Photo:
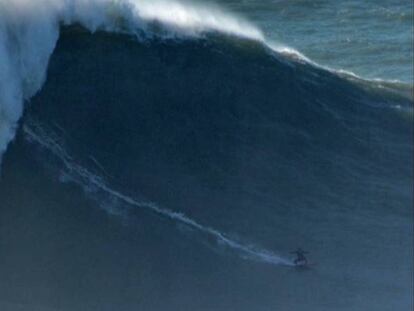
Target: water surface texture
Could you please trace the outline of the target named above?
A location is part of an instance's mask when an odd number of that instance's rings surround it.
[[[383,0],[351,1],[321,0],[317,1],[295,0],[221,0],[225,5],[233,11],[248,17],[258,25],[271,40],[297,49],[316,62],[340,70],[347,70],[365,78],[374,79],[395,80],[413,84],[413,2],[401,0]]]
[[[400,37],[394,37],[392,29],[376,32],[388,40],[357,32],[389,23],[382,13],[364,9],[354,0],[335,6],[333,1],[251,1],[197,2],[80,0],[58,1],[0,0],[0,150],[1,154],[0,203],[0,311],[130,311],[134,310],[157,311],[250,311],[413,310],[413,102],[409,55],[412,27],[405,17],[395,23]],[[299,247],[307,250],[311,268],[295,267],[292,251]],[[349,43],[366,38],[379,52],[369,52]],[[405,3],[390,5],[390,10],[412,17],[412,9]],[[342,48],[337,47],[345,27],[353,31]],[[373,2],[364,1],[365,8],[380,7]],[[397,51],[392,41],[402,43]]]

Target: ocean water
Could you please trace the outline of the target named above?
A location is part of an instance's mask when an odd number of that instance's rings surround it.
[[[0,149],[2,153],[0,187],[0,310],[126,310],[200,310],[204,311],[331,310],[413,310],[413,185],[412,4],[407,1],[345,1],[252,1],[190,2],[135,0],[0,0]],[[292,251],[300,246],[309,252],[310,268],[295,267]]]
[[[221,1],[231,10],[249,18],[262,29],[268,39],[286,45],[300,51],[314,61],[338,70],[346,70],[368,79],[376,79],[393,80],[413,84],[413,2],[401,0],[381,1],[376,0],[360,1],[339,1],[331,0],[309,1],[274,0],[270,1],[243,0],[239,1],[226,0]]]

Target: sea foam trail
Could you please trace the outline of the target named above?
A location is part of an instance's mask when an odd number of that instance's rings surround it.
[[[14,137],[16,128],[24,108],[24,101],[29,99],[40,90],[46,78],[46,73],[49,60],[59,37],[59,29],[61,25],[79,24],[92,32],[99,30],[130,33],[135,34],[142,39],[153,36],[164,37],[179,37],[198,36],[208,31],[218,31],[257,40],[263,41],[263,35],[258,29],[248,23],[212,7],[207,7],[171,0],[167,1],[161,0],[6,0],[0,0],[0,160],[9,143]]]
[[[238,252],[248,258],[269,264],[293,266],[292,261],[278,255],[271,251],[253,246],[244,244],[228,237],[223,233],[211,227],[203,225],[181,213],[176,212],[159,206],[152,202],[139,201],[109,187],[102,178],[74,162],[72,158],[66,151],[62,145],[48,133],[38,124],[23,125],[23,130],[28,140],[37,144],[50,152],[62,162],[70,178],[85,189],[92,187],[98,189],[104,193],[125,203],[132,206],[149,210],[178,223],[183,224],[199,232],[214,238],[218,242],[223,245]],[[107,212],[113,213],[112,209]]]

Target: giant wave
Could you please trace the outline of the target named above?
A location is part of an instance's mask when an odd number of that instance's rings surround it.
[[[0,5],[0,57],[2,61],[0,65],[0,154],[5,151],[9,142],[13,139],[17,123],[23,112],[23,102],[30,99],[35,93],[39,91],[45,80],[48,62],[59,36],[60,25],[80,24],[88,30],[93,32],[99,29],[108,31],[133,33],[139,38],[143,39],[155,36],[161,38],[173,38],[196,37],[212,31],[217,31],[255,40],[265,44],[265,39],[261,31],[247,22],[223,13],[216,8],[172,1],[124,0],[77,0],[73,1],[57,0],[44,0],[40,1],[18,0],[9,1],[1,0]],[[269,43],[275,50],[310,62],[306,57],[293,50],[277,44]],[[381,83],[380,88],[385,84]]]
[[[272,185],[280,199],[289,192],[305,191],[311,197],[326,190],[338,198],[345,195],[360,166],[365,166],[371,176],[363,187],[368,187],[372,179],[383,182],[390,179],[398,180],[396,187],[408,193],[409,175],[405,175],[411,149],[406,143],[411,135],[409,123],[394,120],[409,118],[409,111],[397,107],[410,107],[410,100],[392,93],[386,97],[312,65],[276,55],[260,42],[214,33],[190,40],[156,38],[140,41],[129,34],[113,35],[102,32],[91,34],[82,27],[64,27],[49,69],[49,78],[41,93],[31,100],[24,131],[30,140],[37,143],[56,156],[65,174],[83,187],[98,189],[102,196],[109,196],[133,206],[148,209],[203,233],[251,258],[275,264],[291,264],[288,260],[259,247],[249,245],[227,236],[225,228],[217,229],[207,224],[216,222],[211,219],[222,208],[232,211],[252,200],[250,192],[267,193]],[[198,212],[200,205],[216,206],[198,220],[188,216]],[[63,137],[54,142],[55,134],[47,134],[42,127],[57,128]],[[241,189],[223,193],[216,187],[228,184]],[[185,194],[191,183],[192,196]],[[316,180],[314,186],[308,186],[309,180]],[[258,202],[250,204],[268,205],[272,203]],[[115,207],[111,205],[107,210],[112,214]],[[334,181],[337,189],[329,189]],[[343,176],[339,182],[336,176]]]
[[[51,248],[65,251],[68,259],[78,255],[91,265],[106,252],[106,242],[115,250],[126,249],[148,266],[149,276],[141,276],[148,290],[154,279],[175,282],[174,292],[187,304],[193,285],[207,278],[194,257],[222,272],[211,278],[228,290],[227,279],[233,279],[234,296],[238,298],[244,272],[253,283],[244,290],[261,288],[266,295],[250,304],[239,302],[240,310],[264,309],[270,305],[292,303],[292,296],[276,297],[264,279],[274,282],[271,270],[240,264],[239,256],[283,270],[292,265],[287,253],[298,241],[320,251],[319,258],[323,258],[315,289],[322,292],[320,301],[312,301],[315,310],[326,310],[339,301],[347,311],[349,288],[367,287],[358,291],[358,297],[369,297],[357,306],[374,303],[378,310],[391,306],[394,310],[409,304],[410,240],[400,238],[411,230],[412,174],[412,100],[405,87],[386,82],[344,78],[337,73],[313,64],[292,51],[272,48],[255,27],[214,9],[174,2],[148,1],[41,1],[35,6],[31,1],[14,1],[10,4],[0,0],[0,56],[0,99],[1,149],[5,150],[0,183],[0,203],[7,216],[22,211],[18,220],[29,218],[29,229],[39,222],[40,238],[55,243]],[[100,207],[116,219],[125,219],[140,231],[138,245],[132,229],[128,237],[110,237],[96,253],[87,251],[77,244],[77,228],[93,227],[86,236],[91,238],[100,227],[98,212],[89,206]],[[61,279],[73,279],[65,269],[68,260],[55,255],[50,269]],[[298,286],[291,274],[278,274],[274,286],[281,292]],[[30,291],[50,302],[47,290],[55,279],[53,274],[42,287],[29,286]],[[73,276],[75,292],[114,301],[113,296],[90,292]],[[70,299],[70,290],[56,288],[58,293],[72,302],[62,310],[79,309],[85,300]],[[3,236],[12,242],[20,227],[3,222]],[[160,299],[160,308],[148,306],[147,310],[182,310],[182,304],[169,305]],[[20,283],[11,278],[10,292],[20,298]],[[16,270],[13,262],[5,262],[3,274]],[[113,271],[113,281],[119,278],[118,269],[129,275],[122,265]],[[180,292],[180,275],[185,275],[186,291]],[[31,241],[21,252],[35,253]],[[103,270],[109,276],[114,265],[111,261]],[[36,281],[44,277],[39,270],[33,269]],[[202,302],[192,301],[195,310],[202,309]],[[135,253],[141,251],[148,256],[150,263]],[[78,219],[87,219],[87,225],[75,225]],[[189,244],[175,237],[191,236]],[[350,270],[337,270],[338,261]],[[113,263],[125,260],[114,254]],[[214,252],[204,252],[200,242]],[[373,259],[370,250],[382,254]],[[106,308],[120,308],[115,304],[105,304]],[[122,309],[130,310],[127,299]],[[167,237],[161,243],[156,234]],[[87,239],[87,246],[99,244]],[[230,250],[238,256],[225,256]],[[394,291],[387,291],[391,280]],[[221,307],[230,305],[224,298]],[[108,284],[94,284],[98,289]],[[128,288],[133,298],[137,292]],[[305,300],[302,310],[309,310]],[[37,264],[22,260],[28,266]],[[379,298],[377,292],[388,292]],[[332,293],[332,279],[336,285]],[[191,269],[192,273],[179,273]]]

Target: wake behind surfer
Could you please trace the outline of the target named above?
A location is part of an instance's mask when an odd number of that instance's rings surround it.
[[[295,251],[291,252],[291,253],[296,255],[297,256],[294,262],[295,265],[300,264],[307,264],[308,262],[306,257],[304,256],[309,252],[306,252],[300,248],[299,248]]]

